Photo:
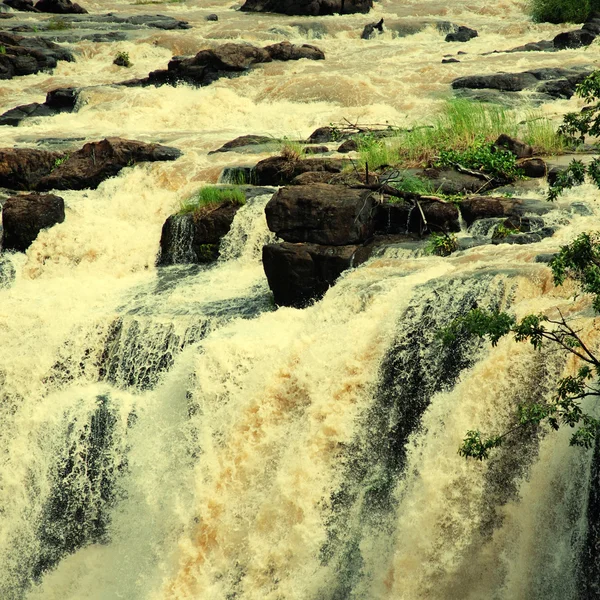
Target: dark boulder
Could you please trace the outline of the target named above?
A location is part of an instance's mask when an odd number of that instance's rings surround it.
[[[467,173],[461,173],[452,169],[430,168],[426,168],[418,175],[424,179],[428,180],[430,187],[437,192],[450,195],[461,194],[476,192],[484,188],[489,189],[490,185],[486,180]]]
[[[464,88],[473,89],[496,89],[502,91],[521,91],[529,87],[535,86],[538,82],[537,78],[531,73],[523,72],[525,73],[502,73],[490,75],[476,75],[460,77],[452,81],[452,89],[459,89]]]
[[[25,105],[21,105],[7,111],[0,116],[0,125],[17,126],[26,118],[51,116],[56,114],[56,111],[55,111],[44,104],[35,103]]]
[[[373,6],[373,0],[247,0],[239,10],[249,12],[270,12],[291,15],[304,15],[313,16],[339,14],[364,13],[368,13]]]
[[[329,184],[333,184],[333,178],[337,175],[333,173],[325,171],[307,171],[309,172],[302,173],[298,175],[291,180],[290,185],[310,185],[320,183]]]
[[[389,234],[416,233],[420,234],[426,230],[433,232],[460,232],[459,215],[457,207],[451,203],[427,199],[419,200],[421,211],[411,203],[400,201],[386,201],[377,206],[376,219],[376,228],[377,232]]]
[[[358,145],[357,141],[353,139],[350,139],[345,141],[338,147],[337,152],[342,153],[346,153],[359,150],[358,149]]]
[[[298,45],[294,45],[287,41],[284,41],[279,43],[265,47],[264,50],[268,53],[272,60],[286,61],[303,59],[304,58],[311,60],[321,60],[325,59],[325,55],[318,47],[308,44]]]
[[[478,33],[476,30],[463,26],[459,26],[455,31],[447,34],[445,38],[445,42],[466,42],[473,38],[478,37]]]
[[[461,61],[455,58],[445,58],[440,62],[443,64],[456,63],[460,63]]]
[[[26,148],[5,148],[0,150],[0,187],[19,190],[30,190],[35,188],[40,179],[49,174],[66,155],[62,152],[55,152]]]
[[[358,264],[357,245],[335,246],[326,246],[314,244],[294,244],[285,242],[278,244],[271,244],[264,246],[262,255],[263,265],[269,286],[273,293],[275,304],[279,306],[287,306],[302,308],[321,298],[335,282],[343,271]]]
[[[164,146],[117,138],[108,138],[97,142],[86,143],[80,150],[73,153],[63,162],[54,168],[52,172],[38,182],[36,189],[41,191],[55,189],[77,189],[96,188],[102,181],[117,174],[122,168],[136,164],[140,162],[174,160],[182,154],[178,149]]]
[[[373,193],[368,190],[355,189],[327,184],[282,187],[271,199],[265,208],[265,212],[269,229],[287,242],[307,242],[335,246],[362,243],[373,235],[374,227],[375,200]]]
[[[58,14],[88,14],[87,10],[78,4],[71,2],[71,0],[38,0],[34,7],[39,11],[42,12]]]
[[[302,160],[298,159],[297,160],[291,159],[281,156],[274,156],[260,161],[256,166],[254,171],[255,181],[258,185],[271,185],[275,186],[286,185],[299,175],[310,171],[317,172],[340,173],[346,164],[345,160],[328,158],[318,158]]]
[[[595,39],[596,35],[590,31],[585,29],[578,30],[560,33],[553,40],[553,44],[556,49],[571,49],[589,46]]]
[[[309,137],[307,140],[307,143],[324,143],[333,142],[339,139],[339,131],[337,128],[330,126],[325,126],[316,129]]]
[[[172,215],[164,222],[160,242],[160,250],[157,265],[163,265],[198,263],[208,263],[218,258],[220,241],[229,231],[235,215],[240,207],[239,203],[225,202],[216,208],[209,211],[179,215],[179,214]]]
[[[303,148],[302,152],[304,153],[302,154],[321,154],[329,152],[329,148],[326,146],[308,146]]]
[[[218,14],[212,13],[208,15],[205,18],[206,21],[211,21],[215,22],[219,20]]]
[[[502,150],[508,151],[515,155],[519,159],[533,156],[533,148],[529,145],[515,138],[513,138],[505,134],[501,134],[495,142],[496,147]]]
[[[40,12],[33,6],[33,0],[4,0],[3,4],[12,8],[19,11],[36,12]]]
[[[361,35],[361,39],[370,39],[376,35],[384,33],[384,28],[383,24],[385,20],[382,18],[379,22],[367,24],[364,28]]]
[[[538,214],[543,214],[550,211],[552,207],[549,203],[534,203],[521,199],[481,196],[475,196],[463,200],[460,204],[460,213],[469,227],[475,221],[488,218],[522,217],[527,213],[535,212]]]
[[[2,213],[3,232],[2,245],[4,250],[26,251],[42,229],[48,228],[65,220],[64,199],[51,194],[27,194],[8,198],[3,206]]]
[[[76,105],[80,91],[78,88],[68,87],[70,88],[58,88],[47,93],[45,103],[46,106],[59,112],[69,112],[73,111]]]
[[[526,158],[518,161],[517,166],[522,172],[525,177],[534,178],[542,178],[546,176],[547,172],[547,166],[543,159],[539,158]]]

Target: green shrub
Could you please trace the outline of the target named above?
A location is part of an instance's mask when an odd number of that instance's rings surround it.
[[[113,59],[113,64],[124,67],[128,68],[132,66],[132,65],[128,52],[118,52],[114,60]]]
[[[447,256],[449,255],[458,249],[458,242],[456,236],[453,234],[448,234],[444,233],[442,234],[432,233],[428,244],[425,251],[429,254],[434,254],[438,256]]]
[[[239,188],[222,188],[214,186],[207,186],[202,188],[192,196],[182,203],[178,214],[182,215],[192,213],[195,217],[199,217],[220,205],[224,203],[231,203],[241,205],[245,204],[246,200],[244,193]]]
[[[537,22],[566,23],[580,23],[586,20],[591,12],[600,10],[600,0],[530,0],[529,10],[533,20]]]
[[[73,28],[72,24],[64,19],[59,17],[52,17],[48,22],[47,29],[50,31],[54,31],[65,30]]]

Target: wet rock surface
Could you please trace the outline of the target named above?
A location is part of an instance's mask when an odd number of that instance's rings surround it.
[[[0,125],[18,126],[21,122],[27,118],[53,116],[62,112],[72,112],[75,108],[80,90],[73,88],[61,88],[48,92],[45,103],[32,103],[25,105],[18,106],[0,115]]]
[[[2,246],[3,250],[25,251],[37,237],[41,230],[62,222],[65,220],[64,200],[58,196],[51,194],[34,194],[15,195],[7,199],[2,209],[2,221],[3,225],[2,240]]]
[[[87,10],[78,4],[70,1],[72,0],[38,0],[35,5],[35,9],[41,12],[60,14],[87,14]]]
[[[279,13],[289,15],[302,15],[313,16],[338,14],[367,13],[373,6],[373,0],[247,0],[240,10],[247,12],[268,12]]]
[[[271,185],[276,186],[289,184],[295,178],[303,173],[314,172],[323,172],[331,174],[340,174],[347,163],[341,159],[320,158],[291,160],[285,157],[279,156],[275,156],[263,160],[258,163],[255,168],[254,173],[255,180],[258,185]]]

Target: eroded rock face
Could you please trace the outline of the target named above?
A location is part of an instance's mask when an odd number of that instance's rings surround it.
[[[87,14],[87,10],[78,4],[71,2],[71,0],[38,0],[35,7],[38,11],[57,14]]]
[[[368,13],[373,6],[373,0],[246,0],[245,4],[241,7],[240,11],[255,12],[270,12],[291,15],[308,15],[313,16],[339,14],[364,13]]]
[[[264,50],[268,53],[272,60],[286,61],[297,60],[304,58],[311,60],[323,60],[325,56],[322,50],[315,46],[307,44],[300,45],[294,45],[287,41],[284,41],[279,43],[265,47]]]
[[[26,148],[5,148],[0,150],[0,186],[17,190],[29,190],[34,189],[39,181],[53,170],[57,163],[65,158],[64,153]]]
[[[535,212],[538,214],[543,214],[550,211],[552,207],[549,203],[535,203],[520,199],[484,196],[474,196],[461,201],[460,206],[460,211],[465,222],[469,226],[477,220],[503,217],[518,218],[522,217],[527,213]]]
[[[275,303],[279,306],[288,306],[302,308],[321,298],[330,286],[332,286],[343,271],[357,265],[358,259],[356,255],[358,247],[354,245],[338,246],[327,246],[315,244],[296,244],[284,242],[279,244],[270,244],[263,247],[263,265],[269,286],[273,293]]]
[[[65,220],[64,200],[58,196],[51,194],[27,194],[7,198],[2,210],[2,219],[3,229],[2,246],[4,250],[25,251],[36,238],[41,230],[62,222]]]
[[[199,263],[208,263],[218,258],[220,240],[228,233],[236,213],[240,207],[239,203],[225,202],[214,209],[196,214],[192,213],[181,215],[171,215],[163,225],[160,243],[160,251],[157,264],[161,266],[165,265]]]
[[[15,10],[30,12],[39,12],[34,6],[32,0],[4,0],[3,4],[12,8]]]
[[[372,193],[368,190],[355,189],[325,184],[284,187],[274,195],[265,208],[265,212],[269,229],[287,242],[307,242],[332,246],[362,243],[373,235],[374,227],[375,200]]]
[[[119,138],[107,138],[101,141],[88,143],[79,150],[73,153],[63,162],[58,165],[46,176],[41,178],[35,188],[41,191],[55,189],[78,189],[95,188],[104,180],[117,174],[122,168],[136,164],[140,162],[174,160],[181,156],[181,152],[177,149],[156,144],[147,144],[138,141],[126,140]]]
[[[421,211],[417,208],[408,203],[400,201],[387,201],[377,206],[376,219],[376,231],[387,234],[412,233],[420,234],[425,228]],[[459,216],[458,209],[454,204],[440,201],[421,199],[419,203],[427,224],[427,230],[434,232],[460,232]]]

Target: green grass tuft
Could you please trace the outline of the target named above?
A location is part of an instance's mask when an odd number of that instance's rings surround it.
[[[231,203],[240,205],[244,205],[246,201],[243,191],[235,187],[223,188],[212,186],[207,186],[202,188],[192,196],[182,203],[178,215],[191,214],[198,217],[224,203]]]

